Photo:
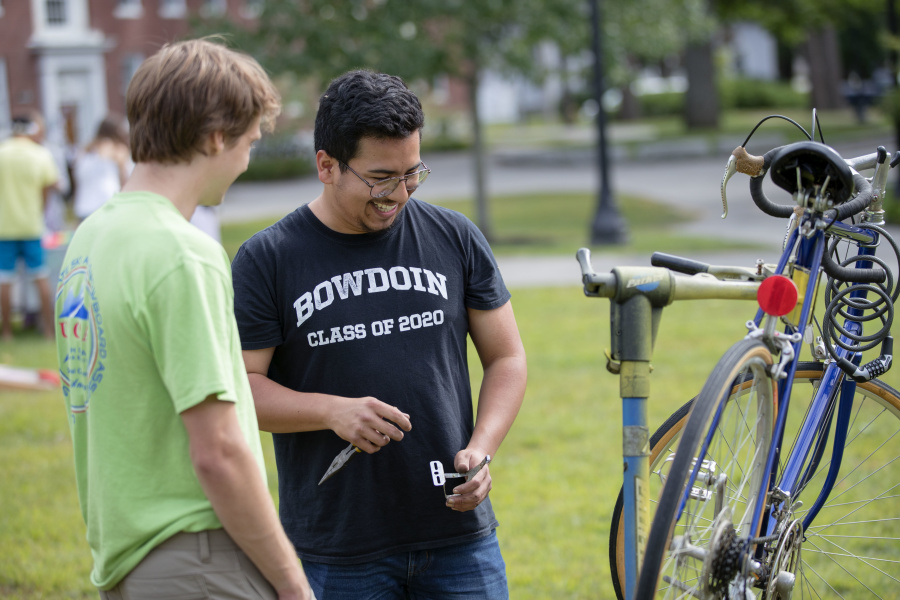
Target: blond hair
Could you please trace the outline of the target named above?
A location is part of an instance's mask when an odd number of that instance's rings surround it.
[[[264,70],[254,58],[206,39],[200,39],[167,44],[140,65],[128,87],[126,98],[131,153],[135,162],[177,163],[190,161],[196,153],[206,154],[206,145],[210,134],[220,131],[229,146],[247,131],[255,119],[259,116],[263,130],[271,131],[281,108],[280,95]]]

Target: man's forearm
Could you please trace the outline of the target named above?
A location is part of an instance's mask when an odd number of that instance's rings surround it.
[[[330,428],[326,422],[328,406],[324,395],[302,393],[292,390],[273,381],[266,376],[258,373],[249,373],[248,375],[256,409],[260,429],[272,433],[283,433],[313,431]]]
[[[197,476],[219,519],[228,533],[260,570],[278,592],[283,593],[293,590],[304,590],[308,587],[292,545],[284,533],[279,521],[270,495],[259,472],[259,468],[248,447],[242,443],[236,443],[225,452],[194,461]]]
[[[481,448],[490,455],[495,453],[508,433],[518,413],[523,401],[527,377],[526,358],[515,356],[498,359],[485,369],[479,394],[477,413],[475,428],[469,446]]]

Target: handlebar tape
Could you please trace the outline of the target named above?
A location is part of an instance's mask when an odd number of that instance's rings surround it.
[[[767,152],[763,157],[763,166],[758,175],[750,178],[750,190],[752,199],[759,209],[770,216],[781,218],[789,218],[794,212],[794,207],[790,205],[782,205],[774,203],[767,198],[762,188],[764,180],[775,154],[781,150],[781,146]]]
[[[822,267],[826,274],[837,281],[853,283],[882,283],[886,280],[887,276],[886,272],[882,269],[845,267],[837,263],[833,260],[828,252],[825,252],[822,257]]]
[[[651,257],[651,265],[657,267],[664,267],[677,272],[693,275],[699,273],[706,273],[709,269],[709,264],[661,252],[654,252]]]
[[[863,176],[858,173],[854,173],[853,176],[854,185],[858,193],[854,199],[839,206],[834,209],[838,221],[859,213],[869,206],[876,196],[873,187]]]

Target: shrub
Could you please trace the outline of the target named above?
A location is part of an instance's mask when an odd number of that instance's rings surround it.
[[[684,92],[661,92],[663,93],[645,94],[638,96],[638,101],[640,105],[640,114],[647,117],[670,116],[678,116],[682,114],[684,103]]]
[[[314,173],[312,160],[304,157],[288,157],[276,158],[262,157],[252,159],[247,170],[239,177],[237,181],[268,181],[300,177]]]
[[[790,84],[785,82],[750,79],[724,79],[719,82],[719,88],[721,103],[723,108],[753,109],[758,108],[807,108],[809,104],[808,94],[794,90]]]
[[[237,181],[263,181],[294,178],[304,176],[314,172],[314,154],[311,147],[300,134],[287,135],[283,134],[269,137],[263,137],[253,151],[247,171],[239,177]]]

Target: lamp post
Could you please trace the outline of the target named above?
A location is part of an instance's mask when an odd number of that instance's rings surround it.
[[[601,13],[600,0],[590,0],[594,62],[594,87],[598,110],[596,120],[598,138],[597,155],[600,186],[596,210],[591,229],[591,243],[597,245],[624,244],[628,238],[625,223],[618,211],[612,196],[609,180],[609,167],[607,157],[606,128],[606,117],[602,102],[605,87],[601,33]]]

